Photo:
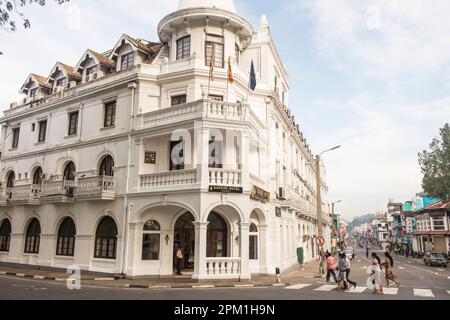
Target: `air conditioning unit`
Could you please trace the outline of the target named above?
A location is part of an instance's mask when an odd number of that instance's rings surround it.
[[[96,72],[93,76],[93,78],[95,81],[98,77],[98,75]]]
[[[54,91],[54,93],[58,93],[62,91],[64,89],[60,86],[57,86]]]
[[[71,81],[69,84],[68,88],[72,88],[76,86],[77,85],[76,81]]]
[[[282,200],[287,200],[287,196],[286,189],[284,188],[279,188],[279,199]]]
[[[13,109],[17,107],[18,106],[17,102],[12,103],[10,105],[10,109]]]

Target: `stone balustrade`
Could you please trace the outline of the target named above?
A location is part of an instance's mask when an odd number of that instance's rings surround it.
[[[206,258],[206,272],[208,278],[219,278],[223,279],[232,278],[239,278],[241,270],[241,258]]]
[[[210,185],[218,186],[222,186],[239,187],[242,185],[242,172],[239,170],[217,169],[215,168],[209,168],[209,181]]]
[[[152,188],[162,186],[182,185],[195,184],[197,181],[197,169],[191,169],[189,170],[181,170],[166,172],[144,175],[140,175],[140,188]]]

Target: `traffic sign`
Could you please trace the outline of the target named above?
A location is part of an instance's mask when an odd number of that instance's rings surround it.
[[[323,246],[325,243],[325,239],[321,236],[320,236],[316,238],[316,244],[319,246]]]

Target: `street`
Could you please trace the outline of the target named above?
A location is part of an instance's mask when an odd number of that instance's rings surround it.
[[[352,266],[352,270],[350,278],[358,283],[358,287],[348,292],[337,291],[334,283],[327,284],[324,279],[306,279],[300,283],[293,283],[283,287],[260,287],[185,289],[135,289],[100,286],[95,286],[83,283],[81,290],[68,290],[65,283],[60,283],[26,279],[4,276],[0,278],[0,299],[5,300],[96,300],[377,300],[427,300],[431,299],[450,300],[450,269],[425,266],[419,259],[414,260],[401,257],[394,257],[395,263],[395,271],[401,281],[401,285],[399,289],[394,286],[384,289],[385,295],[375,295],[365,287],[367,276],[366,268],[371,264],[362,251],[358,251]]]

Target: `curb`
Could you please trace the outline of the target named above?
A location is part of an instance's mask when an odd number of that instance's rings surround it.
[[[233,288],[250,288],[273,287],[285,287],[290,285],[289,283],[271,284],[204,284],[195,284],[187,285],[179,284],[157,285],[153,285],[135,284],[130,283],[122,285],[123,288],[138,289],[196,289]],[[0,275],[7,276],[12,276],[22,278],[27,278],[31,279],[52,281],[59,282],[66,282],[69,278],[60,278],[26,274],[0,271]],[[116,276],[109,278],[82,278],[82,281],[93,281],[102,282],[119,280],[121,277]]]
[[[10,272],[0,271],[0,275],[7,276],[12,276],[16,277],[33,279],[42,280],[54,281],[63,282],[67,281],[70,278],[61,278],[51,277],[36,275],[27,274]],[[118,280],[120,279],[119,275],[114,277],[106,278],[83,278],[80,280],[85,281],[113,281]]]
[[[207,285],[209,284],[201,285],[197,284],[189,285],[158,285],[150,286],[152,285],[134,284],[125,284],[122,286],[126,288],[137,289],[209,289],[218,288],[222,289],[227,288],[248,288],[271,287],[283,287],[291,285],[289,284],[229,284]]]

